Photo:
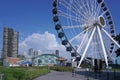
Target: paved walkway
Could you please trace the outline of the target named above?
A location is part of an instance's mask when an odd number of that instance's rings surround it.
[[[71,72],[63,72],[51,71],[52,72],[46,75],[44,75],[33,80],[87,80],[87,77],[83,76],[84,75],[79,75],[77,74],[73,77]],[[93,80],[92,78],[91,80]],[[89,78],[89,80],[90,80],[90,79]]]
[[[84,70],[82,71],[78,71],[75,76],[74,75],[73,77],[71,72],[64,72],[52,71],[48,74],[42,76],[35,79],[33,80],[120,80],[120,72],[115,72],[117,73],[111,72],[107,73],[105,72],[97,73],[85,71]]]

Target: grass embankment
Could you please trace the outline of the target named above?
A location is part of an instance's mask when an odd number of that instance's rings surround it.
[[[12,68],[8,68],[0,66],[0,74],[4,74],[4,80],[32,80],[32,79],[37,77],[40,76],[44,75],[50,72],[50,70],[61,71],[72,71],[72,68],[70,67],[58,66],[54,66],[47,68],[49,67],[35,67],[27,68],[15,67],[17,68],[13,67],[14,68],[10,67]]]
[[[36,77],[49,73],[51,71],[46,67],[41,67],[37,68],[39,67],[34,67],[33,69],[33,67],[28,69],[26,68],[10,68],[0,67],[0,73],[3,73],[4,75],[5,80],[31,80]]]
[[[50,67],[51,70],[60,71],[64,71],[67,72],[65,71],[69,72],[73,71],[73,68],[72,67],[60,66],[54,66]]]

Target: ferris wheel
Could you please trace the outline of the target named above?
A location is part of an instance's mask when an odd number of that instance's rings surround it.
[[[115,46],[119,47],[120,49],[120,46],[114,39],[116,35],[115,31],[115,27],[113,19],[110,11],[106,3],[105,4],[105,0],[54,0],[53,5],[53,11],[52,9],[53,15],[53,19],[55,26],[56,31],[57,29],[58,36],[61,40],[62,46],[63,44],[66,48],[66,51],[70,52],[73,57],[81,56],[81,58],[79,62],[78,67],[80,66],[82,62],[86,57],[90,57],[96,59],[101,59],[105,61],[107,68],[108,66],[108,62],[109,60],[112,61],[112,55],[114,52]]]

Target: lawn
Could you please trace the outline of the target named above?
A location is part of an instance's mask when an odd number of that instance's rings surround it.
[[[31,80],[36,77],[49,73],[51,71],[46,67],[38,67],[24,68],[19,67],[13,68],[8,68],[0,66],[0,73],[3,73],[4,75],[4,79],[7,80]]]

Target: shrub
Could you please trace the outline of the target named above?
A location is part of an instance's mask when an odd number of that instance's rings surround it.
[[[3,80],[30,80],[36,77],[49,73],[51,71],[46,67],[39,68],[41,67],[37,68],[36,67],[27,69],[25,68],[7,68],[0,66],[0,73],[3,73],[5,75],[5,79]]]
[[[24,74],[26,74],[24,69],[16,68],[18,69],[13,70],[12,74],[13,72],[13,77],[19,80],[23,80],[24,79],[26,75]]]
[[[3,62],[0,62],[0,66],[4,65],[3,64]]]
[[[26,75],[27,75],[27,79],[32,79],[39,76],[49,73],[51,71],[46,67],[34,67],[36,68],[32,68],[28,69]]]
[[[60,66],[54,66],[49,68],[52,70],[59,71],[70,71],[71,72],[73,70],[72,67]]]

